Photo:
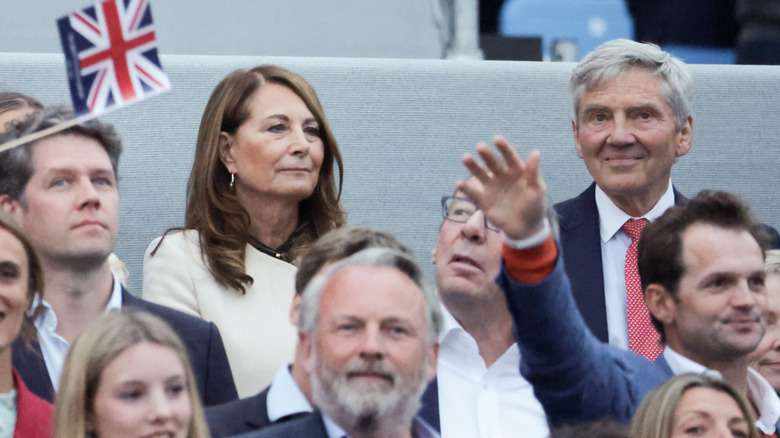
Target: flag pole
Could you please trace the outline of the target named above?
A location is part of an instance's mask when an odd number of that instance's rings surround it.
[[[66,129],[76,125],[82,121],[78,117],[40,131],[39,131],[0,145],[0,153],[13,148],[30,142],[35,141],[47,136]]]

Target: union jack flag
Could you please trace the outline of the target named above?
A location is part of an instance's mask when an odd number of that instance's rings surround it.
[[[170,83],[162,69],[157,50],[149,0],[106,0],[58,19],[58,26],[65,56],[72,98],[75,112],[80,117],[89,114],[93,116],[140,100],[170,89]]]

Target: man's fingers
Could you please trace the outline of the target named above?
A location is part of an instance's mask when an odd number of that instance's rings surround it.
[[[540,175],[539,171],[540,167],[540,158],[541,154],[539,150],[533,150],[528,156],[525,165],[526,176],[528,183],[535,188],[540,180]]]
[[[478,164],[470,154],[467,153],[463,155],[462,161],[464,165],[476,179],[483,182],[487,181],[491,177],[488,173],[483,167]]]
[[[458,181],[456,184],[456,191],[462,192],[466,197],[476,202],[480,201],[481,191],[481,184],[476,180],[472,178],[468,181]]]
[[[477,152],[484,162],[487,168],[494,174],[501,174],[505,172],[505,168],[503,163],[501,159],[494,153],[489,149],[487,145],[483,144],[479,144],[477,147]]]
[[[517,171],[522,169],[523,162],[512,146],[503,136],[496,136],[494,139],[494,144],[501,154],[507,167],[511,170]]]

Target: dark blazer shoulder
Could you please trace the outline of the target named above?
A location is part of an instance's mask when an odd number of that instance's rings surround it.
[[[12,344],[12,363],[17,372],[29,391],[49,403],[53,403],[55,393],[53,387],[42,353],[40,345],[37,340],[31,342],[29,347],[19,336]]]
[[[328,438],[322,415],[318,410],[314,412],[287,422],[279,424],[275,424],[260,430],[236,436],[242,438]]]
[[[591,222],[595,219],[598,224],[598,211],[595,200],[595,190],[596,186],[594,181],[590,186],[577,196],[558,203],[554,205],[558,220],[561,230],[570,230],[576,228],[584,222]]]
[[[267,401],[270,385],[256,395],[205,408],[206,419],[213,437],[218,438],[244,433],[260,429],[272,424],[268,416]]]
[[[123,286],[122,291],[122,302],[123,307],[135,308],[157,316],[166,321],[182,340],[188,351],[190,360],[204,406],[210,406],[227,402],[238,398],[237,392],[230,367],[219,330],[215,324],[170,308],[152,303],[133,296]]]

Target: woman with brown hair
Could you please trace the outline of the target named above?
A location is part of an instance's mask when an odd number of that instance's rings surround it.
[[[194,165],[189,179],[185,231],[153,240],[144,259],[144,298],[215,322],[221,330],[240,397],[255,394],[270,383],[278,367],[292,359],[297,335],[287,316],[294,291],[295,259],[319,236],[345,223],[345,214],[339,201],[343,171],[338,147],[313,88],[297,74],[277,66],[263,65],[248,71],[238,70],[229,74],[213,91],[203,115],[198,137]]]
[[[12,344],[19,335],[27,344],[35,339],[35,328],[32,321],[37,315],[38,306],[29,318],[25,316],[31,306],[34,297],[38,292],[40,299],[44,286],[44,277],[40,263],[28,239],[5,214],[0,213],[0,302],[2,302],[2,318],[0,318],[0,436],[27,437],[36,437],[47,436],[51,434],[50,426],[53,409],[51,405],[28,390],[12,365]]]

